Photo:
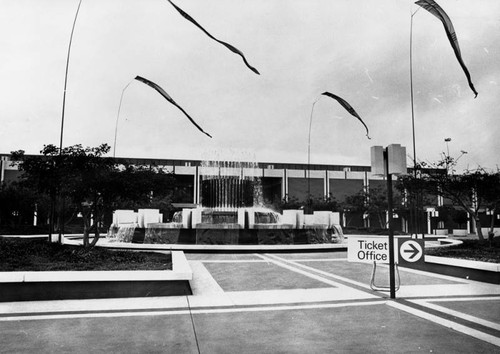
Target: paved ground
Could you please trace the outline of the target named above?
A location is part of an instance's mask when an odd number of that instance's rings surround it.
[[[186,254],[194,271],[193,296],[123,299],[0,303],[0,353],[90,353],[304,353],[500,353],[500,286],[400,268],[401,287],[395,300],[388,299],[387,293],[372,291],[369,286],[372,267],[368,264],[346,262],[346,252],[326,252],[322,253],[272,254]],[[387,285],[387,267],[377,266],[376,284]]]

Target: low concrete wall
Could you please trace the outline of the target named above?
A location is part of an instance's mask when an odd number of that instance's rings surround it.
[[[479,281],[496,284],[500,284],[500,264],[496,263],[474,261],[462,259],[443,257],[425,255],[425,264],[417,264],[410,266],[412,268],[430,272],[452,276],[459,278]]]
[[[172,251],[172,259],[173,269],[161,271],[78,271],[24,272],[0,272],[0,301],[25,301],[48,300],[77,299],[137,297],[191,295],[192,293],[189,282],[192,278],[192,271],[182,251]]]

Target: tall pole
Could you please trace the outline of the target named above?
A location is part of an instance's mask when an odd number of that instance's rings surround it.
[[[394,300],[396,296],[395,285],[395,272],[394,249],[394,243],[393,220],[393,204],[392,181],[392,175],[389,171],[389,165],[388,150],[386,147],[384,150],[384,160],[386,173],[387,183],[388,212],[388,227],[389,249],[389,274],[390,280],[390,298]]]
[[[307,179],[308,183],[307,198],[308,198],[307,202],[309,203],[310,196],[310,153],[311,139],[312,121],[313,117],[313,113],[315,105],[319,99],[319,98],[313,102],[311,110],[310,119],[309,129],[308,142],[308,175]]]
[[[82,0],[80,0],[77,9],[74,19],[70,36],[70,40],[69,42],[67,56],[65,74],[64,89],[63,94],[62,113],[61,124],[60,139],[60,143],[59,148],[60,146],[59,155],[62,151],[63,139],[64,126],[65,110],[66,95],[67,87],[68,71],[69,67],[71,48],[72,41],[75,27]]]
[[[64,127],[65,113],[66,95],[70,57],[72,41],[75,27],[79,11],[81,6],[82,0],[80,0],[75,15],[70,36],[68,48],[66,64],[65,73],[64,87],[63,94],[62,111],[61,124],[60,134],[59,155],[60,156],[62,155]],[[60,244],[62,240],[62,232],[63,232],[62,228],[64,224],[63,215],[62,221],[60,226],[59,224],[59,231],[58,240]],[[53,215],[51,215],[51,221],[52,225],[49,226],[49,229],[52,230],[53,226]],[[59,210],[59,220],[61,220],[61,215]],[[50,237],[53,231],[49,231]]]
[[[131,80],[123,89],[121,95],[118,110],[115,127],[115,131],[113,149],[113,159],[116,155],[116,147],[117,135],[119,119],[122,103],[123,98],[124,94],[125,91],[132,82]]]
[[[417,179],[417,169],[418,165],[417,161],[416,144],[415,114],[414,111],[414,99],[413,76],[413,57],[412,52],[413,23],[413,19],[414,15],[418,12],[420,8],[418,8],[415,12],[411,13],[410,29],[409,40],[409,64],[410,86],[411,119],[412,125],[412,134],[413,156],[413,166],[414,178]],[[413,202],[413,219],[412,217],[413,228],[415,232],[415,235],[417,235],[419,231],[419,222],[420,218],[419,201],[420,198],[418,194],[412,198]]]
[[[416,12],[411,14],[410,29],[409,52],[409,59],[410,81],[410,88],[411,110],[412,132],[413,153],[414,169],[414,173],[416,177],[417,160],[416,159],[416,139],[415,128],[414,105],[414,100],[413,79],[412,48],[412,43],[413,21],[413,17]]]

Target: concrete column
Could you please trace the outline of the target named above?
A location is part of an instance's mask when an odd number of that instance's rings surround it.
[[[328,170],[325,171],[324,182],[324,194],[328,199],[329,195],[329,185]]]
[[[430,235],[432,231],[431,226],[431,218],[432,212],[427,211],[427,234],[429,234]]]
[[[37,214],[38,210],[37,205],[35,202],[35,207],[33,215],[33,226],[36,226],[37,224],[37,219],[38,215]]]
[[[6,158],[2,157],[0,160],[0,183],[3,183],[4,181],[4,173],[6,161],[4,159]]]
[[[282,186],[283,194],[283,198],[287,198],[285,199],[288,200],[288,179],[287,172],[286,168],[284,169],[283,170],[283,181]]]
[[[194,191],[194,204],[199,204],[200,198],[200,185],[199,168],[197,165],[195,171]]]

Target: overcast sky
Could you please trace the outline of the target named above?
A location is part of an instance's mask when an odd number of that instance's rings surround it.
[[[419,7],[409,0],[180,0],[174,1],[216,37],[237,47],[262,75],[256,75],[245,66],[241,58],[212,40],[178,14],[166,0],[83,0],[74,34],[69,70],[63,145],[95,146],[105,142],[113,147],[120,97],[126,85],[118,123],[116,156],[130,157],[203,159],[216,153],[225,158],[251,156],[259,161],[307,163],[308,133],[312,105],[322,92],[329,91],[346,99],[369,126],[371,140],[367,140],[363,126],[331,98],[322,97],[314,107],[311,140],[311,163],[370,165],[370,146],[397,143],[407,146],[408,155],[413,156],[409,76],[410,14]],[[496,168],[500,161],[500,0],[438,0],[453,22],[463,56],[479,95],[474,98],[439,20],[423,9],[417,12],[413,22],[413,79],[414,83],[417,159],[435,162],[446,148],[444,138],[451,138],[449,148],[451,156],[458,156],[461,150],[467,151],[460,166]],[[78,0],[0,0],[0,153],[23,149],[28,153],[38,153],[45,143],[59,145],[65,66],[69,38]],[[151,88],[133,79],[138,74],[158,84],[192,116],[213,139],[199,132],[182,113]]]

